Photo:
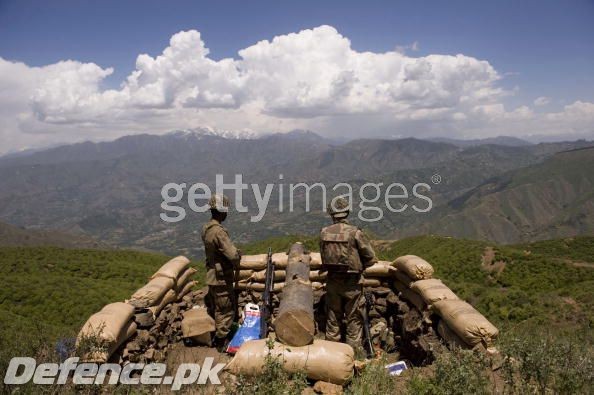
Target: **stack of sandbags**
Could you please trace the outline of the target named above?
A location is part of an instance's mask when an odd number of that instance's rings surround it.
[[[226,365],[225,369],[233,374],[251,376],[262,374],[265,366],[266,358],[269,354],[281,363],[284,370],[290,373],[304,372],[311,380],[321,380],[336,384],[343,385],[352,378],[354,367],[354,350],[347,344],[316,339],[311,345],[299,347],[286,346],[276,341],[270,350],[267,345],[267,339],[247,341],[243,344],[230,362]]]
[[[363,286],[366,288],[391,287],[392,278],[396,270],[391,262],[385,261],[379,261],[371,266],[366,268],[363,272],[362,281]]]
[[[106,362],[118,347],[129,338],[136,333],[137,326],[133,320],[134,310],[134,306],[121,302],[116,302],[105,306],[99,312],[92,315],[83,326],[77,337],[76,344],[82,354],[82,359],[88,362],[96,362],[101,363]]]
[[[433,304],[433,309],[441,318],[441,326],[440,335],[445,339],[451,343],[457,343],[461,342],[469,347],[473,347],[479,344],[483,344],[486,348],[491,346],[498,335],[498,329],[492,324],[479,312],[466,302],[458,299],[448,299],[438,301]],[[456,334],[457,338],[453,338],[452,334]]]
[[[240,267],[239,280],[235,288],[240,291],[249,290],[247,291],[263,292],[265,287],[267,260],[267,254],[259,254],[255,255],[243,255],[240,262]],[[274,253],[271,258],[275,266],[274,284],[273,291],[276,293],[281,292],[285,284],[286,269],[288,262],[288,255],[285,253]],[[310,253],[310,281],[312,281],[312,286],[314,290],[318,290],[323,289],[326,278],[326,273],[319,270],[321,266],[321,258],[319,253]]]
[[[413,289],[413,284],[418,281],[422,280],[431,279],[433,272],[433,268],[426,260],[414,255],[406,255],[397,258],[392,264],[397,270],[393,272],[394,288],[398,291],[399,296],[411,303],[421,312],[427,311],[428,307],[428,303],[423,298],[420,294]]]
[[[162,309],[169,304],[175,301],[180,301],[194,286],[196,282],[192,280],[192,276],[197,272],[196,269],[189,267],[190,262],[186,257],[178,256],[167,262],[152,275],[150,281],[144,286],[135,292],[130,299],[129,303],[140,309],[147,308],[151,311],[154,317],[157,317]]]
[[[288,262],[288,255],[285,251],[280,253],[272,253],[272,260],[275,265],[275,269],[286,269]],[[310,262],[310,269],[317,269],[321,268],[322,261],[321,260],[321,256],[319,252],[310,252],[309,254],[311,259]]]

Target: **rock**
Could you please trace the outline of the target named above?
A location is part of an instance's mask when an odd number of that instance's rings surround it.
[[[127,344],[126,349],[130,352],[140,351],[141,349],[141,347],[138,341],[138,339],[132,341]]]
[[[160,349],[167,347],[168,343],[168,342],[167,338],[163,337],[159,339],[157,343],[157,347]]]
[[[343,393],[343,389],[342,386],[323,381],[317,381],[314,385],[313,390],[317,393],[327,395],[339,395]]]
[[[175,316],[176,318],[179,314],[180,310],[180,306],[178,305],[173,305],[171,308],[171,314]]]
[[[153,360],[154,358],[155,352],[156,350],[152,348],[150,348],[142,355],[148,360]]]
[[[145,330],[138,330],[137,333],[136,341],[137,341],[141,348],[144,348],[149,344],[151,335],[150,335],[149,331]]]
[[[387,306],[387,302],[385,298],[375,298],[374,304],[377,306]]]

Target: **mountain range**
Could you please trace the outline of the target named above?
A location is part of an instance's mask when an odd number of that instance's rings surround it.
[[[432,189],[424,193],[432,199],[433,209],[423,214],[409,209],[402,213],[389,212],[382,198],[378,205],[385,216],[378,222],[364,222],[357,219],[358,209],[352,214],[353,222],[384,238],[397,238],[424,233],[431,233],[506,243],[530,241],[592,232],[594,225],[592,218],[592,177],[589,173],[594,155],[593,143],[585,141],[531,144],[508,139],[462,144],[450,141],[429,141],[410,138],[397,140],[360,139],[342,143],[324,138],[312,132],[300,131],[258,137],[236,133],[219,134],[206,129],[174,131],[165,135],[142,135],[126,136],[110,142],[86,142],[0,158],[0,220],[24,228],[55,229],[88,236],[112,246],[153,250],[173,254],[201,255],[200,228],[208,214],[191,212],[186,201],[178,202],[188,213],[183,221],[171,224],[161,220],[162,187],[168,183],[186,183],[186,189],[197,181],[213,186],[216,174],[222,174],[226,182],[232,182],[235,174],[242,174],[244,184],[258,184],[262,191],[267,183],[276,183],[269,201],[278,202],[281,182],[287,188],[290,183],[324,183],[329,191],[337,182],[348,182],[356,190],[368,182],[383,183],[384,192],[387,185],[397,182],[408,188],[409,198],[405,203],[421,205],[425,202],[411,195],[413,184],[424,183]],[[243,243],[284,234],[313,234],[328,222],[318,191],[312,188],[311,211],[305,212],[305,192],[301,188],[295,192],[295,210],[289,213],[285,194],[284,209],[270,207],[260,222],[249,222],[258,211],[256,201],[250,190],[244,191],[244,201],[249,213],[232,212],[226,223],[235,239]],[[354,196],[355,208],[362,198]]]

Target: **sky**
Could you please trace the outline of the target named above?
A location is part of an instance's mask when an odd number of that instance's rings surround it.
[[[594,1],[367,1],[363,2],[323,1],[280,2],[276,1],[60,1],[0,0],[0,153],[87,140],[107,140],[134,133],[164,133],[178,129],[208,127],[218,130],[266,133],[308,129],[329,137],[425,137],[478,138],[507,135],[539,141],[594,137]]]

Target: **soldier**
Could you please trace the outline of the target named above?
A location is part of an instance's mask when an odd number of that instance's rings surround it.
[[[236,296],[234,290],[234,273],[238,269],[240,260],[240,252],[231,241],[227,230],[220,224],[226,219],[230,200],[225,195],[213,195],[209,201],[211,220],[202,227],[202,238],[205,249],[207,271],[206,276],[206,283],[209,287],[206,301],[210,315],[214,315],[216,327],[214,345],[219,349],[223,349],[229,334],[235,316],[236,302]]]
[[[363,319],[364,299],[362,295],[362,273],[365,268],[374,264],[377,260],[374,251],[365,235],[359,228],[348,223],[346,218],[349,214],[349,204],[345,198],[336,198],[329,203],[328,210],[333,220],[333,224],[322,229],[320,236],[320,248],[323,269],[327,271],[326,300],[327,313],[326,332],[326,339],[332,341],[341,341],[341,325],[344,319],[346,323],[346,342],[356,349],[362,347]]]

